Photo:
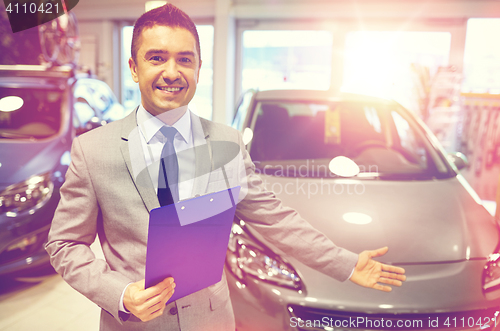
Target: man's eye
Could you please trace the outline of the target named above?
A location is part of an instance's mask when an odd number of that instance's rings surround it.
[[[181,58],[180,61],[185,63],[189,63],[192,62],[191,59],[184,57],[186,58]]]
[[[162,57],[160,56],[152,56],[150,59],[150,60],[155,61],[162,61]]]

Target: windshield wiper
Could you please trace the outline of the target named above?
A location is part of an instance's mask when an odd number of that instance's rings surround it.
[[[429,180],[437,178],[437,176],[432,174],[422,173],[387,173],[369,172],[363,173],[363,172],[358,174],[354,177],[358,179],[366,179],[389,180]]]
[[[25,134],[13,132],[0,132],[0,137],[5,138],[13,139],[18,138],[36,138],[32,135]]]
[[[430,180],[435,178],[437,177],[431,174],[417,173],[405,173],[397,174],[399,173],[386,174],[383,173],[379,174],[378,178],[382,180]]]

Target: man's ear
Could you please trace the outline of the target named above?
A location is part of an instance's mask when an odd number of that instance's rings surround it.
[[[135,83],[137,83],[139,82],[137,72],[137,67],[132,57],[130,57],[128,62],[132,77]]]

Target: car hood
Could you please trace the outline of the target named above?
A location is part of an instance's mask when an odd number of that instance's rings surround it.
[[[267,188],[275,192],[285,205],[295,208],[301,216],[326,235],[336,244],[356,253],[367,250],[388,246],[390,251],[378,260],[393,264],[414,264],[459,261],[474,259],[484,259],[495,250],[499,239],[497,226],[493,218],[480,203],[479,198],[462,176],[458,176],[448,179],[420,181],[401,181],[301,178],[262,176]]]
[[[60,137],[47,141],[14,141],[10,140],[0,141],[0,190],[8,186],[25,180],[31,176],[44,173],[53,170],[60,164],[65,163],[69,163],[69,152],[70,146],[65,137]],[[65,159],[62,155],[68,156]]]

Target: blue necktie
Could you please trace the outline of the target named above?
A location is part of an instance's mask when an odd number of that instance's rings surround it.
[[[178,172],[179,170],[177,158],[173,143],[175,134],[179,131],[173,127],[162,127],[160,130],[167,139],[162,151],[159,170],[158,183],[158,193],[157,193],[160,205],[163,206],[179,201],[178,184]]]

